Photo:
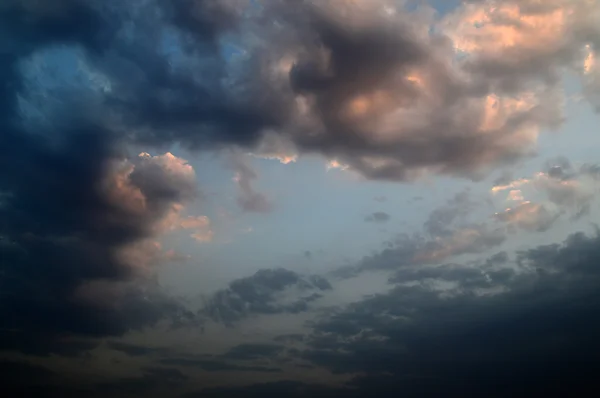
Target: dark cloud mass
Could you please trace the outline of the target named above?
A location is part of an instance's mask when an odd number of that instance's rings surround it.
[[[598,310],[598,263],[600,236],[579,233],[571,236],[562,244],[544,246],[520,252],[511,266],[503,254],[496,255],[482,267],[446,266],[426,270],[416,269],[398,274],[395,283],[402,283],[387,294],[378,295],[352,305],[317,326],[308,350],[303,355],[315,363],[338,372],[364,372],[367,376],[351,383],[361,391],[379,386],[382,395],[402,390],[406,396],[422,396],[428,394],[454,396],[536,396],[542,392],[556,397],[571,391],[596,390],[594,376],[598,369],[597,359],[600,348],[595,336],[600,325],[592,314]],[[457,286],[442,290],[423,283],[413,286],[404,283],[426,278],[457,282]]]

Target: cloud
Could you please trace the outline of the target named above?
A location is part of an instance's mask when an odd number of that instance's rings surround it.
[[[495,214],[495,218],[500,221],[517,226],[525,230],[541,232],[548,230],[560,215],[557,211],[548,210],[544,205],[536,204],[525,201],[513,208],[509,208],[503,212]]]
[[[365,221],[367,222],[384,223],[390,220],[391,216],[388,214],[384,212],[375,212],[365,217]]]
[[[231,165],[235,172],[234,180],[237,184],[238,192],[237,202],[243,210],[249,212],[266,213],[271,211],[273,206],[270,200],[262,193],[256,191],[252,185],[252,181],[256,180],[258,176],[256,172],[251,166],[247,159],[241,155],[238,154],[231,157]]]
[[[55,12],[41,5],[12,1],[2,9],[3,31],[16,44],[10,49],[3,73],[19,83],[9,90],[19,90],[21,105],[31,114],[60,110],[60,105],[40,107],[39,86],[46,84],[33,70],[41,67],[36,60],[48,61],[60,46],[80,63],[85,96],[78,96],[85,106],[92,103],[98,112],[89,112],[81,117],[97,114],[110,115],[96,121],[129,142],[160,146],[177,142],[194,149],[208,149],[231,145],[243,147],[259,156],[279,158],[286,163],[305,153],[319,153],[372,179],[410,180],[426,172],[478,177],[495,167],[532,155],[540,129],[557,126],[562,120],[560,82],[564,71],[580,66],[588,93],[594,86],[594,54],[600,35],[593,16],[600,12],[597,3],[566,0],[540,5],[535,1],[467,2],[440,20],[427,6],[411,11],[401,2],[386,1],[345,3],[343,7],[316,1],[293,2],[266,1],[257,6],[248,1],[218,1],[209,6],[190,1],[162,2],[151,0],[141,4],[106,5],[92,0],[63,0]],[[36,22],[21,27],[13,21],[28,19]],[[230,56],[222,56],[225,36]],[[6,91],[3,102],[9,104],[13,92]],[[55,82],[59,89],[67,89],[68,81]],[[169,51],[158,44],[169,41]],[[22,88],[33,87],[35,92],[23,92]],[[16,110],[13,103],[5,111]]]
[[[96,336],[120,334],[132,328],[140,328],[181,311],[181,305],[177,300],[161,293],[152,280],[161,256],[161,247],[155,240],[173,208],[193,200],[196,188],[192,169],[184,161],[169,154],[153,157],[146,154],[130,159],[121,158],[104,139],[105,130],[81,128],[81,130],[54,132],[55,139],[65,139],[62,143],[54,143],[47,139],[32,140],[27,134],[17,135],[5,132],[2,138],[9,139],[12,151],[2,158],[16,167],[15,173],[2,175],[1,181],[8,194],[0,209],[0,216],[5,222],[3,254],[1,287],[3,292],[0,312],[8,321],[7,327],[51,344],[53,336],[64,333]]]
[[[332,289],[326,278],[317,275],[304,278],[294,272],[282,268],[261,270],[249,277],[238,279],[230,283],[227,289],[221,290],[209,298],[201,312],[208,317],[226,324],[231,324],[246,317],[258,314],[297,313],[309,310],[309,303],[319,298],[320,292]]]
[[[165,256],[159,242],[161,234],[183,228],[199,241],[211,240],[210,220],[182,212],[196,196],[195,175],[189,163],[166,151],[175,144],[194,151],[231,149],[289,162],[305,154],[319,154],[331,165],[359,172],[364,178],[406,181],[431,173],[479,179],[494,168],[533,156],[540,131],[558,127],[564,118],[562,85],[565,74],[574,69],[581,75],[584,97],[598,106],[599,2],[560,0],[541,2],[536,0],[468,1],[442,19],[425,6],[410,12],[401,1],[356,1],[339,4],[316,1],[187,1],[106,2],[91,0],[26,1],[7,0],[0,7],[0,31],[3,47],[0,84],[0,217],[2,224],[0,279],[0,317],[4,320],[1,349],[46,355],[87,351],[94,340],[143,328],[167,318],[188,319],[189,314],[178,300],[159,290],[155,271]],[[507,315],[496,322],[477,317],[495,333],[467,333],[477,323],[458,320],[459,333],[441,340],[427,340],[446,317],[416,319],[416,333],[407,332],[410,361],[438,355],[462,359],[503,357],[494,344],[471,347],[458,337],[484,336],[483,342],[503,342],[496,331],[504,330],[518,348],[544,359],[538,344],[525,346],[509,326],[522,319],[528,336],[549,331],[569,335],[565,325],[581,325],[576,313],[596,314],[585,306],[597,301],[590,288],[594,274],[579,278],[581,265],[576,263],[574,276],[560,280],[554,275],[516,277],[511,292],[486,301],[481,307],[463,296],[465,307],[445,315],[481,316],[480,307]],[[505,229],[465,219],[457,206],[458,217],[442,210],[417,236],[400,239],[378,255],[365,258],[359,269],[391,269],[406,264],[437,264],[455,255],[479,253],[502,244]],[[211,298],[206,311],[211,318],[231,322],[250,315],[305,311],[329,283],[275,270],[237,281]],[[548,201],[578,218],[589,210],[591,184],[598,174],[593,166],[563,172],[561,164],[512,187],[527,197],[525,185],[541,190]],[[273,204],[253,186],[257,173],[242,161],[237,165],[240,206],[249,211],[269,212]],[[548,258],[555,257],[567,264],[594,253],[581,236],[561,247],[536,251],[539,268],[550,263],[555,274],[563,271]],[[350,353],[345,369],[399,361],[378,348]],[[428,291],[398,289],[392,294],[394,303],[419,297],[433,308],[446,308],[457,301],[441,302]],[[137,393],[158,374],[150,370],[141,377],[104,387],[104,396],[122,390]],[[570,306],[555,305],[554,322],[542,310],[515,318],[505,309],[525,310],[564,302]],[[564,342],[585,358],[584,342],[594,347],[590,328],[590,334]],[[383,326],[358,336],[372,343],[390,331]],[[580,301],[552,287],[560,286],[586,297]],[[91,340],[86,344],[72,344],[62,339],[75,336]],[[334,352],[310,357],[323,366]],[[169,390],[177,377],[163,374],[168,380],[159,386]],[[491,373],[482,366],[479,380],[490,380]],[[356,306],[361,310],[380,303],[377,299]],[[540,296],[531,296],[528,283],[532,282]],[[130,156],[133,148],[143,148],[142,156]],[[524,307],[515,297],[531,298]],[[279,301],[292,289],[290,302]],[[426,375],[440,374],[426,366]],[[372,359],[359,356],[368,351]]]
[[[598,192],[598,174],[594,165],[584,164],[574,167],[568,159],[561,157],[547,161],[543,171],[537,173],[530,178],[522,178],[512,181],[506,181],[494,186],[490,191],[495,195],[510,189],[507,199],[517,203],[517,207],[508,209],[495,215],[501,220],[509,222],[515,222],[525,229],[534,229],[544,230],[564,213],[570,214],[572,219],[578,219],[589,212]],[[532,196],[542,193],[545,203],[531,203],[526,197]],[[538,228],[533,224],[539,224],[546,227]]]
[[[575,233],[561,244],[547,245],[521,251],[507,259],[505,252],[474,265],[458,264],[436,267],[401,269],[393,282],[400,284],[388,293],[378,294],[341,308],[330,317],[324,317],[306,341],[309,347],[300,356],[335,372],[364,375],[348,385],[358,397],[378,385],[383,396],[402,390],[406,396],[422,396],[425,381],[431,394],[478,396],[489,394],[493,396],[524,395],[571,390],[574,385],[592,387],[596,368],[591,364],[600,349],[596,337],[599,325],[589,317],[597,311],[599,274],[596,265],[600,254],[599,235]],[[427,284],[428,279],[446,281],[451,285]]]
[[[344,279],[354,277],[359,273],[376,270],[391,270],[417,264],[430,264],[441,263],[452,257],[461,255],[482,253],[504,243],[506,239],[506,229],[501,226],[473,221],[474,210],[478,209],[483,202],[465,190],[457,194],[440,207],[435,209],[430,213],[421,230],[411,234],[402,233],[397,236],[388,243],[386,248],[374,254],[366,256],[359,261],[357,265],[336,270],[332,275]]]

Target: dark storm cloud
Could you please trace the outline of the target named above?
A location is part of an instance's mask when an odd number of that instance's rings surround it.
[[[319,292],[331,289],[331,285],[325,278],[315,275],[305,278],[294,272],[282,268],[261,270],[249,277],[238,279],[230,283],[228,288],[220,291],[209,298],[201,313],[214,320],[230,324],[249,316],[259,314],[295,313],[307,311],[311,302],[321,297]],[[290,300],[285,300],[285,294],[290,294]]]
[[[600,278],[597,265],[600,258],[600,235],[578,233],[571,236],[562,244],[548,245],[518,252],[514,261],[507,261],[505,253],[498,254],[476,266],[450,265],[428,269],[417,268],[399,271],[396,282],[422,281],[418,285],[399,285],[389,293],[376,295],[351,305],[319,323],[307,341],[310,348],[300,355],[335,372],[365,374],[367,378],[359,378],[352,384],[362,393],[381,385],[386,393],[402,391],[407,396],[421,396],[423,392],[453,396],[531,396],[537,393],[552,393],[555,387],[562,393],[571,388],[592,388],[600,347],[596,337],[600,329],[600,323],[593,314],[598,311]],[[444,291],[422,282],[428,278],[456,282],[456,286]],[[476,293],[486,289],[488,294]]]
[[[141,45],[134,51],[124,38],[125,18],[146,18],[141,3],[122,5],[80,0],[62,0],[52,3],[10,0],[0,6],[3,53],[0,128],[0,176],[2,235],[1,291],[0,311],[9,343],[2,348],[41,353],[60,353],[75,346],[53,339],[62,333],[94,336],[120,334],[132,328],[140,328],[183,310],[177,301],[159,292],[152,279],[129,283],[150,269],[153,238],[161,228],[162,219],[177,206],[194,198],[195,182],[184,173],[171,172],[173,158],[144,156],[127,161],[120,129],[111,124],[110,107],[123,104],[95,85],[92,77],[103,73],[93,67],[70,70],[68,55],[110,71],[115,62],[128,58],[124,65],[140,65],[153,58],[159,63],[146,65],[147,76],[160,80],[167,61],[150,57],[150,49]],[[108,79],[124,95],[130,89],[119,83],[117,75]]]
[[[365,221],[368,222],[380,223],[384,223],[390,220],[391,216],[388,214],[384,212],[375,212],[365,217]]]
[[[33,334],[43,341],[53,334],[70,333],[98,336],[122,333],[130,328],[137,328],[154,323],[169,313],[178,313],[183,309],[177,301],[162,294],[151,280],[135,285],[128,282],[150,269],[153,246],[151,241],[159,222],[171,209],[171,205],[187,199],[188,185],[175,178],[167,182],[164,169],[162,175],[152,164],[154,159],[140,159],[137,168],[125,179],[131,182],[131,191],[121,189],[119,172],[112,172],[110,161],[114,159],[99,136],[102,132],[84,129],[79,132],[63,132],[66,143],[54,145],[43,138],[34,140],[22,135],[10,141],[11,152],[1,159],[13,172],[2,176],[2,184],[10,194],[0,208],[4,231],[0,310],[7,328],[17,329],[17,334]],[[142,200],[131,208],[129,200]],[[115,308],[111,301],[122,302]]]

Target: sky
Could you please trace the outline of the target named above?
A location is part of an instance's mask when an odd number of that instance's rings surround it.
[[[172,0],[53,0],[7,0],[0,3],[0,366],[8,397],[393,397],[531,397],[575,396],[598,388],[595,377],[600,369],[600,190],[600,62],[600,0]]]

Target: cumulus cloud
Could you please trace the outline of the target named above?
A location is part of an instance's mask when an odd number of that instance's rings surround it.
[[[147,154],[131,159],[120,158],[104,142],[105,131],[84,128],[76,132],[62,131],[65,142],[57,145],[46,139],[30,140],[27,136],[5,133],[2,138],[9,139],[11,151],[2,160],[19,166],[14,173],[2,175],[2,185],[10,194],[0,208],[1,218],[5,220],[7,243],[3,248],[2,277],[0,281],[3,293],[0,311],[7,322],[6,327],[31,338],[41,335],[50,345],[53,336],[66,333],[96,336],[119,334],[127,330],[153,324],[164,317],[179,314],[183,309],[177,300],[160,292],[154,281],[155,269],[164,255],[160,244],[156,240],[173,208],[193,200],[196,190],[193,169],[182,160],[170,154],[153,157]],[[16,345],[13,349],[24,349]]]
[[[411,11],[400,1],[348,2],[339,7],[330,2],[306,1],[263,1],[259,7],[248,1],[216,1],[210,6],[191,1],[161,2],[152,0],[141,3],[110,5],[92,0],[63,0],[55,12],[35,3],[10,2],[3,8],[4,30],[17,43],[8,55],[14,66],[56,43],[79,46],[75,56],[88,72],[89,85],[98,88],[89,97],[106,116],[105,124],[139,143],[161,144],[176,141],[193,148],[209,148],[226,144],[248,147],[252,153],[289,163],[302,153],[318,153],[369,178],[404,180],[429,172],[478,177],[493,167],[533,154],[540,128],[557,126],[562,120],[560,82],[564,71],[577,67],[585,72],[588,92],[593,87],[594,53],[600,34],[593,17],[600,12],[597,2],[566,0],[540,5],[536,0],[469,1],[441,20],[426,6]],[[36,23],[16,27],[12,21],[27,17]],[[231,56],[221,57],[224,36]],[[169,40],[169,51],[157,44]],[[27,96],[29,108],[36,106],[33,98]],[[5,71],[19,77],[11,65]]]

